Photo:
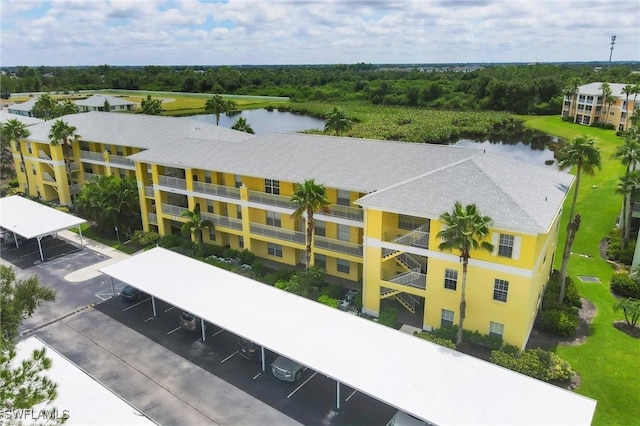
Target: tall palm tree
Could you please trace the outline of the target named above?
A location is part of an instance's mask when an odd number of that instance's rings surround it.
[[[629,84],[628,84],[623,87],[622,91],[625,95],[626,116],[625,125],[625,130],[629,129],[628,128],[629,116],[630,115],[629,110],[629,95],[634,93],[634,86]]]
[[[575,123],[576,112],[577,110],[577,98],[579,90],[579,87],[582,83],[581,79],[577,76],[573,76],[569,81],[568,85],[565,89],[565,94],[571,98],[571,102],[569,112],[569,117],[570,115]]]
[[[291,216],[298,218],[302,217],[305,212],[307,217],[306,236],[306,266],[308,271],[310,265],[312,241],[315,228],[314,213],[319,211],[328,212],[330,203],[326,194],[326,188],[324,185],[315,183],[314,179],[307,179],[301,184],[296,184],[294,190],[291,202],[297,205],[295,210]]]
[[[640,109],[636,101],[638,93],[639,95],[640,93],[640,84],[634,84],[632,88],[632,92],[634,96],[634,100],[633,103],[634,107],[630,115],[634,115],[635,111],[639,111]]]
[[[575,232],[577,232],[579,225],[579,218],[574,217],[574,212],[580,184],[580,179],[583,172],[591,176],[595,174],[596,169],[601,169],[601,158],[599,149],[595,145],[595,140],[587,135],[583,135],[575,138],[564,146],[558,153],[558,166],[563,170],[569,168],[576,167],[576,176],[573,199],[570,210],[567,231],[567,238],[565,245],[560,273],[560,289],[559,302],[563,302],[564,297],[568,262]]]
[[[235,102],[231,100],[225,100],[221,95],[215,94],[209,99],[205,102],[204,110],[210,113],[215,114],[216,118],[216,125],[219,125],[219,118],[222,113],[226,113],[236,108]]]
[[[493,246],[491,243],[484,241],[489,235],[489,226],[492,220],[489,216],[482,216],[479,210],[475,204],[470,204],[465,207],[459,202],[455,202],[453,212],[446,212],[441,215],[439,219],[443,222],[444,227],[436,236],[442,240],[439,246],[439,250],[460,250],[460,260],[462,264],[462,274],[459,321],[456,339],[456,344],[459,345],[462,341],[462,337],[463,325],[466,314],[466,285],[468,265],[472,250],[484,250],[489,252],[493,251]]]
[[[611,88],[608,82],[603,82],[600,87],[602,91],[601,110],[601,114],[605,114],[604,119],[604,123],[605,125],[608,121],[608,116],[605,112],[605,108],[608,101],[608,99],[612,94]]]
[[[69,187],[72,200],[73,201],[75,197],[72,187],[73,183],[72,179],[71,164],[71,155],[73,152],[73,143],[77,141],[80,136],[76,134],[76,127],[69,124],[61,119],[57,119],[51,127],[48,137],[52,146],[56,146],[61,145],[63,150],[64,158],[66,167],[67,177]]]
[[[181,213],[181,216],[188,218],[188,221],[181,226],[181,231],[184,236],[194,235],[196,236],[198,253],[202,253],[203,245],[203,230],[205,229],[214,230],[214,225],[212,221],[202,218],[199,204],[196,204],[193,211],[186,210]]]
[[[47,93],[40,95],[35,103],[32,111],[34,116],[47,120],[53,118],[58,102],[54,99]]]
[[[67,99],[62,102],[57,104],[54,111],[53,116],[58,117],[71,114],[75,114],[79,113],[79,107],[72,101]]]
[[[623,217],[621,221],[623,224],[623,247],[627,248],[630,237],[630,234],[632,213],[631,202],[633,197],[640,188],[640,171],[632,171],[621,178],[616,188],[616,192],[624,196],[623,209]]]
[[[334,131],[337,137],[341,131],[349,131],[352,127],[352,119],[346,115],[344,111],[336,107],[335,107],[325,115],[325,123],[324,132]]]
[[[246,120],[245,118],[241,117],[236,121],[231,128],[235,130],[236,130],[248,133],[253,134],[255,133],[251,126]]]
[[[27,170],[23,152],[22,140],[30,136],[30,131],[24,123],[15,118],[6,121],[2,126],[2,135],[9,143],[14,140],[17,149],[20,154],[21,164],[25,174],[26,179],[25,188],[25,193],[29,196],[29,174]]]
[[[622,164],[626,166],[625,176],[636,169],[637,162],[640,161],[640,147],[639,134],[631,128],[629,131],[625,133],[625,139],[623,144],[616,147],[611,157],[620,160]]]

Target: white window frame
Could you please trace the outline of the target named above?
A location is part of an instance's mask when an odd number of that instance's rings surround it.
[[[282,258],[283,256],[282,246],[278,244],[272,243],[267,243],[267,250],[269,255]]]
[[[447,269],[449,268],[445,269],[444,284],[444,288],[448,290],[456,291],[457,289],[458,275],[458,271],[454,269]],[[453,283],[453,289],[452,287],[447,285],[449,283]]]
[[[441,328],[447,327],[451,327],[454,325],[455,315],[454,311],[449,310],[445,309],[441,309],[441,325],[440,323]]]
[[[337,224],[337,239],[341,241],[349,242],[350,240],[350,226],[347,225]]]
[[[508,300],[508,291],[509,283],[507,280],[499,279],[495,279],[494,283],[493,296],[493,300],[506,303]]]
[[[276,212],[270,211],[266,211],[266,224],[270,226],[279,227],[281,227],[281,221],[280,214]]]
[[[238,242],[239,248],[245,249],[244,248],[244,237],[242,236],[238,236]]]
[[[315,265],[323,268],[326,269],[326,256],[322,254],[316,253],[314,255],[314,263]]]
[[[515,260],[518,260],[520,256],[521,246],[521,237],[516,235],[496,232],[494,232],[492,236],[492,240],[493,250],[492,255]],[[501,248],[505,247],[509,248],[507,244],[504,244],[509,236],[513,238],[513,245],[511,249],[511,256],[506,256],[503,251],[501,255]]]
[[[280,193],[280,185],[279,180],[268,179],[264,179],[265,194],[266,193],[267,193],[275,195],[279,195]]]
[[[314,230],[314,234],[317,236],[326,237],[326,222],[314,219],[314,225],[315,229]]]
[[[337,259],[336,264],[337,271],[342,273],[346,273],[346,274],[350,273],[350,262],[343,259]]]
[[[498,337],[502,338],[504,335],[504,324],[491,321],[490,322],[489,331],[489,335]]]
[[[337,189],[337,203],[338,205],[349,206],[351,205],[350,195],[349,191]]]

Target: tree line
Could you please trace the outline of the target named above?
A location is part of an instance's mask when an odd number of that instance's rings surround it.
[[[407,66],[385,67],[369,64],[302,66],[236,66],[194,67],[174,66],[117,67],[106,65],[87,67],[17,67],[1,77],[0,82],[4,93],[47,91],[66,91],[111,89],[165,91],[193,93],[232,94],[275,96],[288,96],[294,101],[359,101],[373,104],[415,106],[448,110],[484,110],[507,111],[519,114],[557,114],[561,112],[563,97],[573,78],[585,83],[598,81],[640,84],[640,75],[633,73],[635,64],[623,64],[610,67],[597,68],[590,64],[570,65],[566,64],[492,65],[466,72],[421,72],[420,68]]]

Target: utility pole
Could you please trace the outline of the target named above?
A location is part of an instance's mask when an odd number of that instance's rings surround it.
[[[611,38],[610,56],[609,59],[609,68],[611,64],[612,55],[614,48],[616,37],[616,35],[613,35]]]

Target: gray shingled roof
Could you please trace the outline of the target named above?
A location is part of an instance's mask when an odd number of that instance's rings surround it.
[[[549,231],[553,219],[560,208],[574,178],[572,175],[549,168],[529,165],[516,160],[489,154],[481,153],[464,161],[446,166],[397,185],[364,196],[356,202],[362,206],[403,211],[412,214],[428,217],[438,217],[443,213],[452,210],[455,201],[460,201],[463,205],[476,203],[481,213],[493,219],[493,226],[500,228],[517,229],[536,233]]]
[[[602,96],[602,87],[601,89],[602,82],[594,82],[585,85],[579,86],[578,90],[579,94],[598,96]],[[625,98],[626,96],[622,91],[627,84],[621,83],[609,83],[610,88],[613,96],[620,98]]]
[[[142,148],[150,148],[167,145],[172,147],[185,138],[199,138],[213,140],[238,141],[254,137],[250,134],[229,129],[187,118],[180,118],[109,112],[94,112],[68,115],[60,118],[69,124],[76,127],[76,133],[81,136],[81,140],[111,144],[118,146],[126,146]],[[48,135],[54,120],[50,120],[31,127],[31,135],[28,140],[43,142],[49,142]]]
[[[75,101],[76,104],[81,106],[96,107],[103,107],[106,100],[111,106],[130,105],[134,105],[134,103],[114,96],[96,94],[86,99],[80,100]]]
[[[294,182],[312,178],[318,182],[330,187],[366,193],[384,188],[394,183],[412,178],[427,171],[477,154],[479,150],[457,147],[328,136],[287,133],[271,133],[238,143],[227,143],[185,139],[179,142],[180,149],[176,149],[176,145],[166,145],[129,156],[132,160],[178,167],[187,167]]]

